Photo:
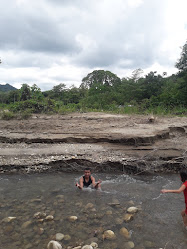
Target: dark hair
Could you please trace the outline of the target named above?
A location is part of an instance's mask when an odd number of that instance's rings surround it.
[[[91,171],[90,168],[85,168],[84,171],[89,171],[87,170]]]
[[[187,172],[183,171],[180,172],[181,181],[184,182],[187,180]]]

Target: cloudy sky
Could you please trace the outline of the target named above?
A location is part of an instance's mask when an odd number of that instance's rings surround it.
[[[161,74],[166,71],[169,75],[178,71],[173,67],[178,58],[180,58],[181,48],[185,43],[187,39],[187,0],[31,0],[0,0],[0,57],[2,61],[0,65],[0,84],[8,83],[20,89],[22,83],[26,83],[30,85],[37,84],[43,91],[52,89],[54,85],[65,83],[68,88],[72,85],[79,86],[83,77],[94,70],[99,69],[108,70],[116,74],[120,77],[127,77],[131,75],[132,71],[139,68],[143,69],[145,74],[153,70]]]

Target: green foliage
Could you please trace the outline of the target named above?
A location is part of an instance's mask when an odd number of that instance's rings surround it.
[[[177,63],[175,65],[180,71],[184,71],[187,70],[187,40],[186,42],[182,48],[181,56]]]
[[[13,114],[12,112],[5,110],[7,111],[3,111],[1,115],[1,119],[6,120],[10,120],[15,118],[14,112]]]

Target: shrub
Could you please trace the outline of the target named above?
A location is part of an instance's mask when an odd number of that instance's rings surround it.
[[[15,118],[15,116],[12,112],[8,111],[3,111],[1,117],[1,119],[6,120],[10,120]]]

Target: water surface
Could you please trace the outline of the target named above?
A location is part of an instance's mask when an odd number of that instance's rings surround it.
[[[102,190],[98,191],[89,189],[83,191],[79,190],[74,186],[80,175],[64,173],[54,173],[56,174],[24,175],[4,175],[0,176],[0,194],[1,198],[0,207],[0,249],[27,249],[31,248],[36,249],[40,249],[45,248],[50,240],[55,238],[56,233],[62,233],[66,235],[66,240],[60,241],[64,249],[70,246],[77,246],[81,244],[90,243],[89,239],[97,241],[99,248],[115,248],[120,249],[127,248],[127,241],[133,241],[136,249],[151,248],[162,248],[166,249],[173,248],[180,249],[187,248],[187,232],[184,228],[180,214],[181,210],[184,209],[184,199],[183,194],[160,194],[161,188],[176,188],[180,187],[181,183],[178,175],[150,176],[136,176],[109,174],[94,174],[96,179],[102,179]],[[138,213],[134,215],[134,219],[127,223],[123,221],[124,214],[129,206],[135,206],[139,208]],[[36,212],[43,212],[54,217],[54,221],[39,221],[33,217]],[[108,229],[112,230],[116,235],[116,239],[112,241],[103,239],[103,232]],[[131,237],[129,240],[120,235],[120,228],[125,227],[130,231]],[[17,218],[10,222],[4,222],[3,219],[10,216]],[[79,218],[74,222],[70,222],[68,217],[73,215]],[[120,205],[115,206],[111,206],[111,203],[119,201]],[[94,204],[89,207],[88,203]]]

